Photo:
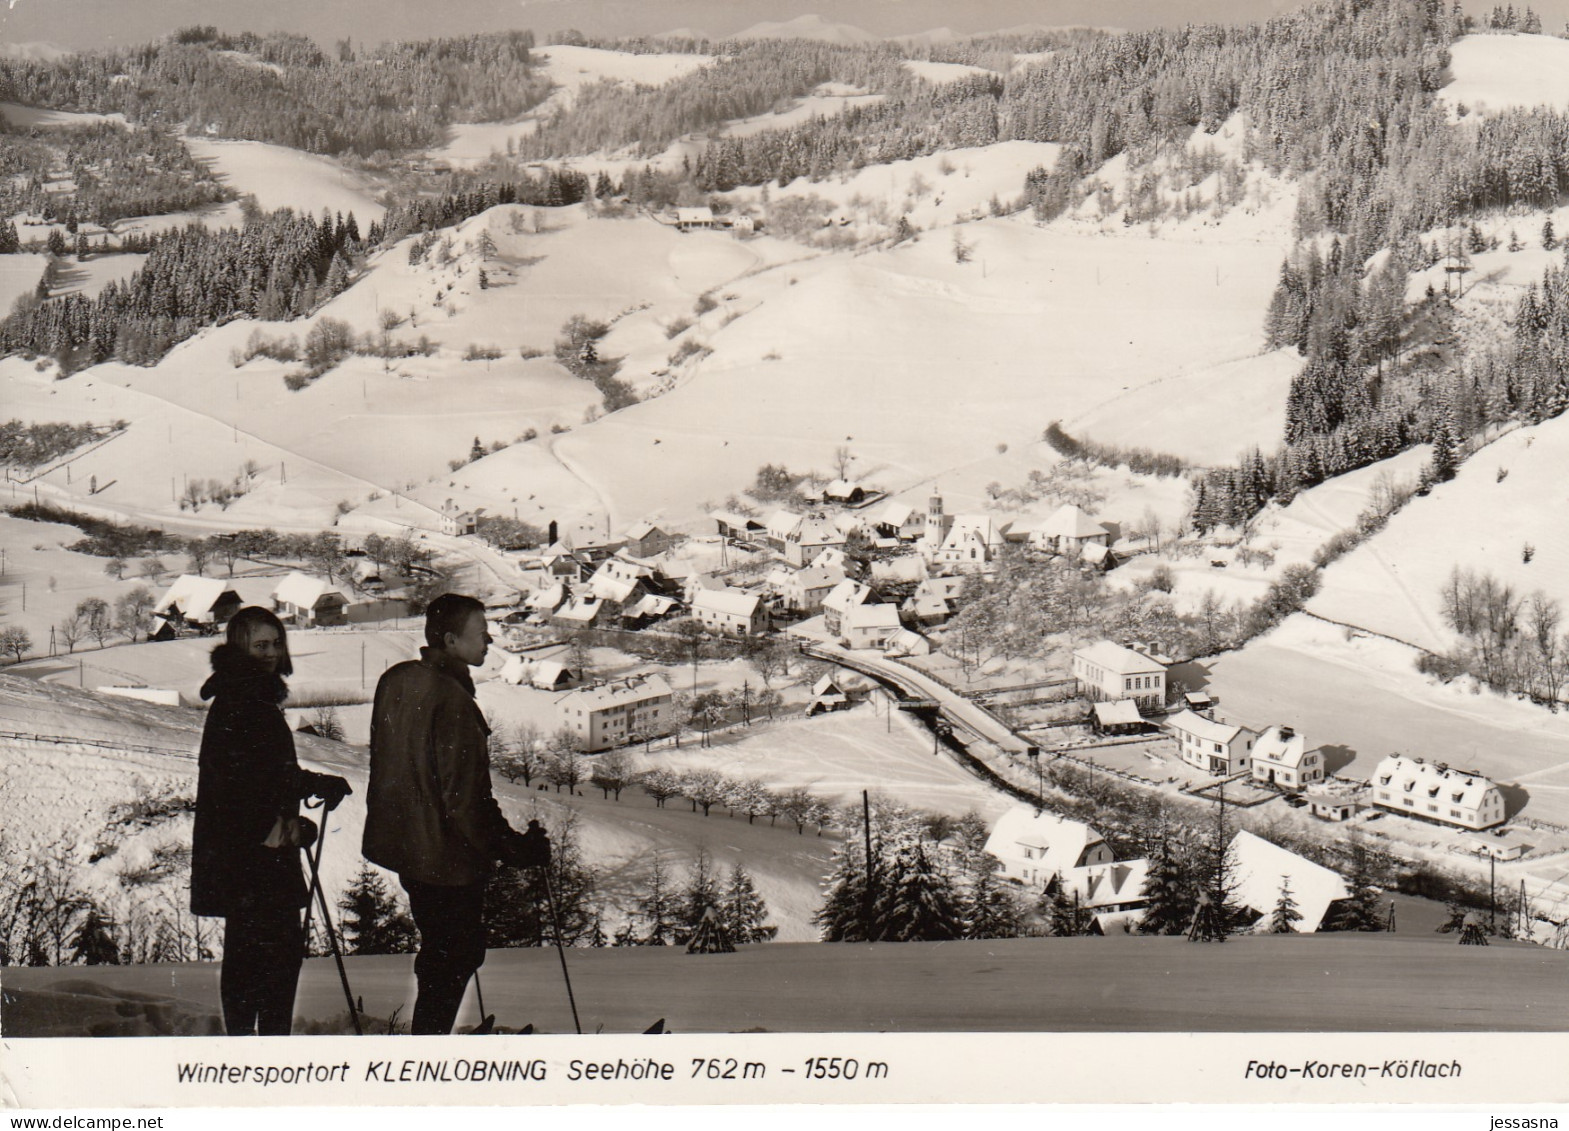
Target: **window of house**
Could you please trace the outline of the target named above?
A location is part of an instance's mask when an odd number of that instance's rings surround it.
[[[1428,812],[1434,813],[1438,813],[1438,806],[1430,804],[1426,806]]]
[[[1413,799],[1409,798],[1403,798],[1403,804],[1408,807],[1414,807],[1415,803]]]
[[[1214,750],[1217,754],[1223,752],[1223,748],[1222,744],[1218,743],[1214,743]]]
[[[1380,776],[1380,784],[1384,785],[1388,785],[1392,778],[1388,775]]]
[[[1449,816],[1452,818],[1461,818],[1462,815],[1460,810],[1452,809],[1449,812]]]

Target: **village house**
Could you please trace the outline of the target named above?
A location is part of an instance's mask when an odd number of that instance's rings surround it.
[[[889,501],[872,519],[873,528],[881,536],[908,541],[920,538],[926,527],[926,515],[921,511],[905,502]]]
[[[848,608],[842,618],[840,632],[841,644],[850,649],[884,649],[893,636],[902,630],[898,607],[892,604],[878,603],[859,603]]]
[[[713,631],[736,635],[758,635],[768,627],[767,611],[759,595],[732,588],[718,589],[702,589],[696,592],[690,604],[692,616],[705,627]]]
[[[780,570],[770,576],[770,580],[783,608],[807,615],[815,615],[822,610],[824,600],[833,589],[845,579],[843,571],[838,568],[828,568],[815,565],[801,570]]]
[[[1148,728],[1135,700],[1130,699],[1097,702],[1093,704],[1092,730],[1098,735],[1123,735],[1139,733]]]
[[[623,536],[624,551],[634,557],[641,558],[649,558],[667,552],[678,540],[675,536],[648,522],[638,522],[628,529]]]
[[[524,601],[524,608],[531,612],[549,616],[562,606],[569,598],[569,586],[563,582],[557,581],[536,591]]]
[[[682,591],[682,602],[690,607],[702,591],[722,591],[728,588],[727,581],[711,572],[699,572],[688,575],[683,582]]]
[[[788,540],[798,533],[804,516],[792,511],[781,509],[770,514],[766,519],[763,534],[767,545],[776,552],[783,554]]]
[[[834,523],[821,516],[814,515],[803,518],[785,539],[781,548],[784,559],[795,568],[802,568],[812,565],[824,553],[832,548],[845,546],[847,539]]]
[[[959,598],[964,582],[963,577],[931,577],[922,581],[902,606],[903,614],[913,621],[927,627],[941,626],[958,611]]]
[[[853,505],[861,503],[866,497],[867,492],[861,485],[838,477],[824,488],[822,497],[825,502],[843,505]]]
[[[673,598],[663,595],[650,593],[643,596],[633,604],[623,606],[621,615],[624,628],[642,628],[666,617],[677,609],[679,603]]]
[[[1292,925],[1296,933],[1314,933],[1319,930],[1333,903],[1348,898],[1351,894],[1344,880],[1338,873],[1306,859],[1244,830],[1237,833],[1231,842],[1229,856],[1232,862],[1232,899],[1254,923],[1254,931],[1267,932],[1271,929],[1271,913],[1278,902],[1283,885],[1288,885],[1302,919]]]
[[[594,627],[605,604],[590,593],[580,593],[569,600],[553,612],[550,619],[551,623],[567,631],[572,631]]]
[[[994,825],[984,849],[1001,862],[1003,875],[1034,890],[1044,890],[1055,876],[1066,876],[1076,868],[1113,863],[1113,852],[1092,826],[1051,813],[1017,805],[1000,816]]]
[[[1265,729],[1255,743],[1252,755],[1252,776],[1254,780],[1265,784],[1295,790],[1322,782],[1325,776],[1324,758],[1321,752],[1307,750],[1304,737],[1290,726],[1274,725]]]
[[[474,534],[483,515],[484,507],[465,509],[448,497],[439,510],[441,533],[451,536],[461,536]]]
[[[822,604],[824,627],[828,633],[836,636],[840,634],[843,621],[849,609],[862,604],[870,599],[871,591],[867,586],[850,579],[846,579],[835,586],[824,598]]]
[[[1392,754],[1380,761],[1371,780],[1371,798],[1375,808],[1436,823],[1474,830],[1488,828],[1502,823],[1507,818],[1502,793],[1493,782],[1477,772],[1452,768],[1444,763]]]
[[[1349,820],[1356,815],[1360,806],[1357,797],[1320,790],[1313,790],[1306,794],[1310,814],[1320,820],[1337,823]]]
[[[1184,710],[1166,720],[1166,726],[1177,743],[1179,754],[1184,762],[1202,771],[1217,776],[1228,776],[1248,770],[1256,736],[1249,728],[1204,716],[1188,710]]]
[[[672,210],[671,222],[679,231],[686,231],[715,228],[716,223],[715,217],[711,208],[706,206],[696,207],[677,207]]]
[[[1166,665],[1143,651],[1103,640],[1072,653],[1072,669],[1080,692],[1095,701],[1133,698],[1144,711],[1159,710],[1166,700]]]
[[[662,677],[656,675],[618,681],[572,692],[558,703],[557,712],[563,728],[571,732],[584,752],[591,753],[636,741],[644,741],[669,734],[673,726],[673,696],[669,686]]]
[[[1088,545],[1109,546],[1111,533],[1075,504],[1064,504],[1032,531],[1030,542],[1037,549],[1077,557]]]
[[[1148,874],[1148,859],[1140,859],[1092,863],[1067,870],[1061,877],[1062,891],[1082,909],[1091,915],[1096,929],[1102,934],[1127,933],[1137,928],[1148,902],[1145,887]]]
[[[822,675],[812,688],[812,697],[806,708],[806,716],[811,717],[821,713],[842,710],[851,706],[849,695],[839,684],[832,673]]]
[[[294,571],[281,580],[271,594],[273,610],[286,622],[301,627],[342,625],[347,623],[348,598],[325,579]]]
[[[161,618],[172,628],[189,627],[209,633],[226,624],[244,603],[238,594],[216,578],[185,574],[177,578],[160,598],[152,610],[153,616]]]
[[[606,528],[596,523],[584,521],[567,527],[560,532],[558,542],[583,563],[596,563],[614,554],[625,547],[625,540],[612,536]]]
[[[928,656],[932,650],[931,641],[923,635],[907,628],[901,628],[888,637],[883,648],[885,655],[891,657]]]

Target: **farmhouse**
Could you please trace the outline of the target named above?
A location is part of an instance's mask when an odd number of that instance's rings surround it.
[[[1217,720],[1185,710],[1167,720],[1166,725],[1177,742],[1179,754],[1184,762],[1213,775],[1226,776],[1248,770],[1256,736],[1248,727]]]
[[[812,565],[829,548],[845,546],[846,537],[833,523],[822,517],[814,515],[801,519],[792,531],[786,535],[780,548],[786,561],[797,569]]]
[[[448,497],[440,509],[440,533],[451,536],[460,536],[474,534],[485,508],[464,509]]]
[[[634,678],[572,692],[560,701],[557,712],[563,726],[574,735],[583,751],[592,753],[630,742],[662,736],[669,733],[672,725],[672,691],[660,676]]]
[[[758,595],[731,588],[719,589],[703,589],[696,592],[691,602],[691,615],[705,627],[715,631],[739,635],[758,635],[768,626],[767,613]]]
[[[838,478],[829,483],[823,490],[823,501],[845,505],[852,505],[861,503],[865,498],[867,493],[861,485],[842,478]]]
[[[715,227],[716,221],[711,208],[706,206],[699,207],[678,207],[673,209],[671,221],[678,230],[687,231],[698,229],[710,229]]]
[[[1072,659],[1072,669],[1081,693],[1095,700],[1114,700],[1133,698],[1144,711],[1159,709],[1164,704],[1166,696],[1166,665],[1155,659],[1147,653],[1104,640],[1074,652]]]
[[[890,501],[872,519],[874,530],[882,536],[904,540],[913,540],[921,536],[925,528],[925,513],[906,503]]]
[[[1252,754],[1252,778],[1261,783],[1295,789],[1323,782],[1325,774],[1324,760],[1321,751],[1307,751],[1304,736],[1285,725],[1275,725],[1267,728],[1257,739]]]
[[[285,576],[276,587],[271,596],[274,611],[285,621],[303,627],[342,625],[347,623],[346,610],[349,602],[346,596],[324,579],[295,571]]]
[[[780,575],[771,579],[784,608],[807,614],[815,614],[822,609],[824,600],[835,587],[845,579],[843,571],[838,568],[815,566],[795,571],[781,570]]]
[[[1249,909],[1258,920],[1254,930],[1270,931],[1270,914],[1279,900],[1283,884],[1288,884],[1302,919],[1292,927],[1297,933],[1314,933],[1318,931],[1333,902],[1350,897],[1351,892],[1339,874],[1269,842],[1247,831],[1239,831],[1231,843],[1230,852],[1233,863],[1233,898],[1238,905]]]
[[[812,697],[806,708],[806,714],[809,718],[819,713],[836,711],[848,708],[851,704],[848,694],[836,681],[831,673],[822,676],[813,686]]]
[[[177,578],[152,609],[152,614],[163,619],[173,627],[186,626],[209,630],[222,626],[242,607],[243,601],[235,591],[226,587],[220,579],[186,574]]]
[[[1132,929],[1141,918],[1148,901],[1144,891],[1148,874],[1148,860],[1142,858],[1128,861],[1097,862],[1068,870],[1062,874],[1063,890],[1083,908],[1091,913],[1102,933]]]
[[[1371,782],[1373,804],[1379,809],[1429,821],[1473,830],[1488,828],[1502,823],[1506,816],[1502,794],[1494,783],[1474,771],[1455,769],[1441,763],[1391,754],[1379,762]]]
[[[1004,875],[1029,887],[1044,889],[1054,876],[1066,876],[1074,869],[1113,862],[1112,851],[1097,831],[1087,824],[1018,805],[998,818],[986,842],[985,851],[1002,862]]]
[[[1031,542],[1036,548],[1072,556],[1079,555],[1088,545],[1109,546],[1110,532],[1075,504],[1064,504],[1032,532]]]
[[[782,509],[768,516],[763,534],[769,546],[776,551],[783,553],[788,540],[798,533],[803,519],[802,514]]]

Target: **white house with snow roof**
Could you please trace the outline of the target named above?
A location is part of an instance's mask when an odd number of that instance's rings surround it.
[[[274,611],[284,620],[303,627],[341,625],[347,623],[346,610],[350,600],[327,580],[294,570],[284,577],[273,590],[271,597]]]
[[[153,615],[164,619],[172,624],[183,623],[207,629],[215,628],[224,624],[244,605],[240,595],[219,579],[186,574],[178,577],[162,595],[152,610]]]
[[[1269,932],[1272,913],[1279,901],[1283,885],[1289,885],[1291,896],[1302,918],[1293,926],[1297,933],[1314,933],[1318,931],[1332,904],[1352,895],[1346,883],[1338,873],[1306,859],[1244,830],[1237,833],[1230,845],[1234,903],[1249,910],[1258,917],[1254,930]]]
[[[785,538],[779,548],[785,560],[794,567],[801,568],[811,565],[824,553],[832,548],[845,546],[847,537],[834,522],[821,515],[810,515],[802,518]]]
[[[853,505],[861,502],[866,496],[867,492],[861,484],[842,478],[836,478],[823,489],[823,499],[828,502]]]
[[[804,517],[799,513],[784,509],[769,514],[765,520],[764,535],[771,547],[781,553],[784,549],[786,541],[798,532]]]
[[[1103,640],[1073,652],[1072,671],[1081,693],[1095,701],[1133,698],[1143,710],[1156,710],[1164,704],[1166,696],[1166,665],[1143,651]]]
[[[666,680],[658,675],[621,680],[572,692],[561,699],[557,705],[558,718],[563,728],[572,733],[583,751],[590,753],[635,741],[659,737],[669,733],[673,725],[673,694]]]
[[[994,824],[984,849],[1001,862],[1004,875],[1028,887],[1041,890],[1056,876],[1067,877],[1074,869],[1113,862],[1113,852],[1092,826],[1051,813],[1017,805],[1001,815]]]
[[[1082,908],[1090,913],[1102,934],[1135,930],[1149,901],[1145,889],[1148,873],[1148,859],[1141,858],[1123,861],[1097,862],[1068,870],[1062,876],[1063,891]]]
[[[1306,748],[1305,737],[1290,726],[1276,724],[1266,728],[1255,741],[1251,758],[1253,779],[1267,785],[1274,785],[1294,790],[1319,784],[1324,781],[1326,768],[1323,752]]]
[[[849,649],[883,649],[902,628],[897,605],[885,603],[860,603],[848,608],[841,622],[839,633],[842,644]]]
[[[1030,541],[1035,548],[1076,557],[1087,545],[1109,546],[1110,532],[1075,504],[1064,504],[1032,530]]]
[[[719,589],[703,589],[696,592],[690,604],[691,614],[700,624],[713,631],[736,635],[757,635],[767,627],[767,612],[759,595],[732,588]]]
[[[1245,726],[1207,717],[1188,710],[1184,710],[1167,720],[1165,725],[1177,743],[1179,754],[1183,761],[1200,770],[1216,776],[1228,776],[1249,770],[1256,736],[1255,732]]]
[[[815,565],[798,570],[781,569],[778,575],[771,577],[771,583],[784,608],[814,616],[822,609],[824,600],[835,587],[845,580],[844,572],[836,567],[830,568]]]
[[[678,541],[676,537],[654,524],[644,521],[633,524],[623,535],[624,551],[634,557],[645,558],[653,557],[666,552]]]
[[[872,516],[872,525],[877,532],[886,536],[903,540],[914,540],[921,537],[926,527],[926,517],[925,512],[907,503],[895,501],[890,501]]]
[[[765,525],[752,517],[729,511],[715,511],[710,513],[709,518],[715,522],[718,535],[729,538],[746,539],[765,530]]]
[[[822,604],[825,629],[830,633],[836,635],[840,633],[844,618],[850,608],[867,602],[871,596],[870,587],[848,578],[834,586],[824,598]]]
[[[1501,791],[1491,780],[1474,771],[1452,768],[1444,763],[1391,753],[1380,761],[1370,782],[1372,803],[1379,809],[1423,820],[1472,830],[1488,828],[1503,823],[1507,816]]]
[[[902,610],[911,620],[928,627],[942,626],[957,611],[959,598],[964,582],[963,577],[949,576],[928,578],[922,581],[902,606]]]

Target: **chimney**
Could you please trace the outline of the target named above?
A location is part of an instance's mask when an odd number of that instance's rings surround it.
[[[1288,741],[1293,738],[1295,733],[1293,728],[1282,724],[1279,728],[1279,736],[1282,741]]]

